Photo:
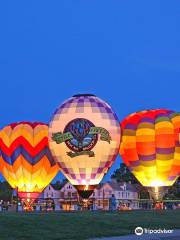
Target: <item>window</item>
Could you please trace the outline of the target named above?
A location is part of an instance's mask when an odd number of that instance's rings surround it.
[[[72,192],[72,197],[76,199],[78,196],[76,192],[74,192],[73,194]]]
[[[50,188],[50,184],[49,186],[49,190],[52,190]]]
[[[61,198],[64,198],[64,192],[61,192]]]
[[[109,205],[109,200],[104,200],[103,203],[103,207],[106,207],[106,209]]]
[[[52,191],[51,196],[53,199],[53,193]]]

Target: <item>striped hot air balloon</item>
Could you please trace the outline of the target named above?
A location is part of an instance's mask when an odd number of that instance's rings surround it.
[[[131,114],[123,120],[121,124],[122,130],[122,140],[120,150],[120,154],[124,162],[129,168],[134,175],[139,181],[143,186],[152,187],[171,186],[175,182],[178,177],[180,173],[180,139],[179,135],[180,131],[180,114],[172,111],[163,109],[157,110],[148,110]]]
[[[18,194],[20,198],[29,199],[35,199],[51,181],[56,175],[58,171],[58,167],[54,161],[48,146],[48,125],[38,122],[18,122],[20,123],[15,123],[5,126],[0,132],[0,156],[1,154],[0,162],[2,174],[11,186],[13,188],[18,190]]]

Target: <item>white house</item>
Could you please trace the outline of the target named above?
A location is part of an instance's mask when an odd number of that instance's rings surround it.
[[[70,182],[67,182],[60,190],[60,199],[77,199],[77,195],[78,196],[76,188],[72,185],[71,186]]]
[[[94,198],[96,202],[96,205],[97,209],[109,209],[109,200],[113,194],[116,200],[116,204],[117,206],[124,203],[125,204],[129,207],[135,209],[139,208],[138,201],[138,192],[137,190],[132,184],[128,183],[120,183],[113,181],[111,182],[107,182],[98,186],[98,188],[96,188],[90,198]]]
[[[61,208],[64,210],[73,210],[77,209],[78,199],[79,201],[78,194],[76,189],[72,184],[71,186],[70,182],[66,182],[68,183],[65,183],[63,187],[61,188],[59,192],[60,192],[60,197],[59,202],[60,200]]]
[[[135,187],[135,186],[129,183],[119,183],[115,181],[110,181],[112,182],[108,182],[100,184],[99,185],[94,191],[92,195],[90,196],[89,200],[93,206],[94,209],[104,209],[108,210],[109,206],[110,198],[111,198],[113,194],[116,200],[116,205],[117,207],[122,204],[125,204],[129,207],[135,209],[139,208],[138,199],[138,191]],[[55,189],[54,189],[53,185],[50,185],[44,190],[43,195],[44,198],[50,198],[54,200],[55,204],[59,205],[61,209],[66,210],[73,210],[77,209],[78,204],[79,200],[79,196],[75,187],[68,182],[66,182],[59,190]]]
[[[57,205],[59,202],[60,194],[60,190],[57,189],[56,190],[54,186],[50,184],[51,185],[49,185],[46,187],[41,195],[42,198],[47,199],[53,199],[55,204]]]

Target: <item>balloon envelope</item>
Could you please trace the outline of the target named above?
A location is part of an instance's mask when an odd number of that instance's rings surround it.
[[[17,123],[11,124],[3,128],[0,132],[0,151],[1,157],[0,162],[2,170],[2,174],[12,187],[17,189],[20,197],[31,196],[37,197],[42,191],[51,181],[56,175],[58,171],[58,166],[54,161],[48,146],[48,127],[46,124],[37,122],[32,123],[28,122],[21,122]]]
[[[118,123],[118,119],[116,115],[108,104],[94,95],[84,94],[80,95],[76,95],[67,100],[60,106],[56,110],[49,125],[49,145],[53,156],[56,160],[62,171],[69,181],[75,186],[76,186],[79,192],[84,198],[88,197],[94,188],[99,183],[114,161],[117,155],[120,141],[120,127]]]
[[[150,110],[134,113],[130,115],[123,120],[121,124],[122,130],[122,138],[120,150],[120,153],[124,162],[139,181],[143,186],[155,187],[164,186],[171,186],[176,180],[180,173],[180,140],[179,136],[180,130],[180,114],[169,110],[161,109],[156,110]]]

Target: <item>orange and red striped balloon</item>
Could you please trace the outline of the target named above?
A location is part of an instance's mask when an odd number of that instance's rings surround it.
[[[139,181],[143,186],[171,186],[176,180],[180,173],[180,136],[179,138],[180,130],[180,114],[169,110],[161,109],[156,110],[148,110],[131,114],[123,120],[121,124],[122,132],[122,137],[120,150],[120,154],[124,162]]]
[[[41,191],[47,186],[56,175],[58,171],[58,167],[54,161],[50,152],[48,144],[48,127],[46,124],[37,122],[32,123],[30,122],[21,122],[17,123],[11,124],[3,128],[0,132],[0,162],[2,174],[12,187],[13,188],[17,188],[19,193],[19,197],[32,197],[36,198]]]

